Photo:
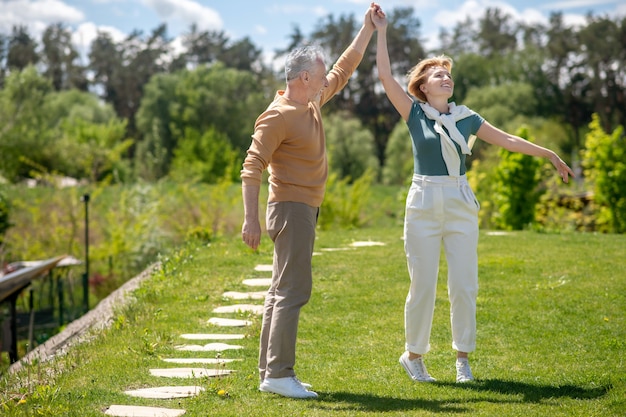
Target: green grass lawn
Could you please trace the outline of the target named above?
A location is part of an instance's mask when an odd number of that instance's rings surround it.
[[[408,281],[400,226],[343,231],[319,231],[316,246],[313,298],[301,313],[296,370],[301,380],[311,383],[320,395],[318,400],[293,400],[259,392],[257,368],[259,317],[252,317],[254,325],[247,328],[242,350],[222,352],[222,357],[243,359],[226,365],[237,372],[228,377],[171,380],[150,376],[149,368],[177,367],[161,359],[175,357],[215,357],[212,353],[179,352],[174,347],[188,342],[178,336],[183,333],[238,332],[242,329],[216,328],[206,324],[216,306],[235,303],[222,298],[223,291],[247,291],[242,279],[270,275],[253,271],[256,264],[271,264],[273,246],[265,235],[259,253],[252,253],[238,238],[217,240],[208,245],[185,247],[162,261],[162,269],[133,294],[137,300],[119,312],[109,329],[100,331],[53,362],[33,366],[17,374],[3,376],[0,385],[0,413],[7,416],[100,416],[110,404],[144,405],[187,409],[186,416],[553,416],[626,416],[626,236],[585,234],[482,233],[479,246],[478,348],[471,356],[476,382],[460,385],[455,383],[454,358],[450,338],[445,261],[443,257],[430,352],[425,361],[437,384],[412,383],[397,361],[404,348],[403,309]],[[123,390],[158,386],[195,384],[207,388],[200,396],[180,400],[153,400],[128,397]],[[353,241],[376,240],[387,245],[327,252],[326,248],[346,248]]]

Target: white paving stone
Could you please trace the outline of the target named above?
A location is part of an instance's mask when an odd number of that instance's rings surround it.
[[[179,337],[190,340],[231,340],[242,339],[246,336],[242,334],[219,334],[211,333],[209,334],[183,334]]]
[[[228,313],[249,312],[255,314],[262,314],[263,310],[263,305],[243,304],[236,304],[223,306],[218,307],[213,310],[214,313]]]
[[[273,270],[273,265],[271,264],[258,264],[260,265],[256,265],[254,269],[255,271],[264,272],[272,272]]]
[[[485,235],[494,236],[506,236],[511,234],[510,232],[502,231],[490,231],[485,233],[487,234]]]
[[[186,411],[182,409],[172,409],[156,407],[135,406],[123,405],[112,405],[105,411],[105,415],[123,417],[174,417],[183,415]]]
[[[166,361],[164,362],[183,364],[195,364],[193,363],[202,364],[219,364],[228,363],[241,360],[242,359],[235,359],[213,358],[166,358],[162,360]]]
[[[125,393],[131,396],[144,398],[159,399],[188,398],[197,395],[205,389],[199,386],[165,386],[163,387],[147,388],[125,391]]]
[[[223,293],[223,297],[226,298],[236,300],[261,300],[265,298],[267,291],[245,292],[229,291]]]
[[[204,345],[183,345],[175,348],[180,351],[216,351],[220,352],[226,350],[235,350],[242,349],[244,346],[236,345],[231,345],[223,343],[211,343]]]
[[[186,367],[182,368],[164,368],[150,369],[151,375],[161,377],[186,378],[215,377],[222,376],[226,376],[233,372],[232,370],[199,368]]]
[[[355,241],[350,244],[350,246],[355,247],[361,247],[380,246],[385,246],[385,243],[381,242],[371,241]]]
[[[242,327],[249,326],[253,323],[248,320],[232,319],[213,317],[206,322],[209,324],[218,326],[229,327]]]
[[[251,286],[255,287],[260,286],[265,287],[269,287],[271,284],[272,279],[270,278],[252,278],[250,279],[245,279],[243,280],[243,284],[247,286]]]

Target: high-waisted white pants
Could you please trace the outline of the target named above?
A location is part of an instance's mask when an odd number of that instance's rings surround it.
[[[443,242],[448,268],[448,294],[450,302],[450,312],[453,349],[463,352],[473,352],[476,344],[476,300],[478,288],[478,267],[477,254],[478,232],[478,215],[479,205],[465,177],[435,176],[425,176],[415,174],[406,201],[404,232],[404,244],[410,278],[410,286],[405,305],[405,327],[406,349],[412,353],[425,354],[430,350],[430,337],[434,312],[441,246]]]

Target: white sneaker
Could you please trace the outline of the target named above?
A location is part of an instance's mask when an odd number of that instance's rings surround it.
[[[306,389],[308,390],[313,387],[312,386],[311,384],[301,381],[296,377],[297,382],[301,385]]]
[[[276,378],[265,378],[259,387],[259,391],[278,394],[286,397],[295,398],[317,398],[318,394],[305,388],[299,380],[294,376],[290,377]]]
[[[456,369],[457,373],[456,380],[457,382],[462,383],[469,382],[474,380],[469,363],[468,358],[457,358],[456,363]]]
[[[433,382],[437,380],[430,376],[422,359],[422,357],[417,358],[413,360],[409,360],[409,352],[405,351],[400,357],[399,361],[407,373],[414,381],[425,382]]]

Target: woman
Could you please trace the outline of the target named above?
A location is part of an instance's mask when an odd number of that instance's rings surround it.
[[[456,382],[467,382],[474,380],[467,355],[476,348],[476,299],[478,287],[477,247],[478,237],[478,204],[465,176],[465,158],[470,152],[470,140],[474,135],[486,142],[512,151],[549,159],[565,182],[574,174],[556,153],[498,129],[471,110],[448,101],[453,94],[454,84],[451,74],[452,60],[444,55],[420,61],[409,73],[408,94],[393,77],[388,54],[386,37],[387,21],[384,12],[379,7],[371,18],[378,31],[376,57],[379,77],[389,99],[408,126],[413,143],[414,173],[406,204],[404,228],[404,244],[411,283],[405,306],[405,326],[406,348],[399,361],[411,378],[416,381],[428,382],[435,381],[429,374],[421,357],[428,352],[435,300],[440,250],[443,241],[448,268],[448,292],[451,306],[452,348],[457,351],[456,370]]]

